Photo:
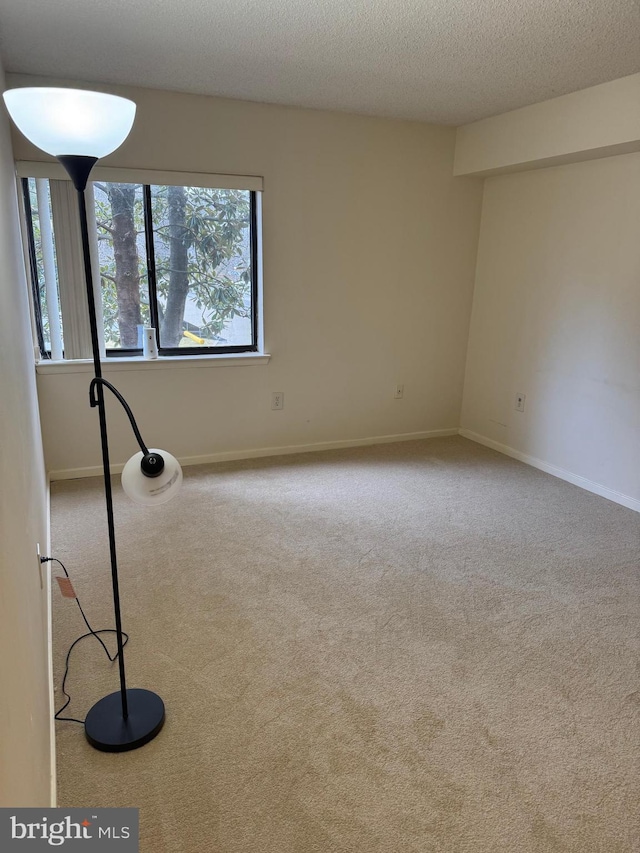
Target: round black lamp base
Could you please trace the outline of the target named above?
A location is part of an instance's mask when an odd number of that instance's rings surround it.
[[[132,688],[127,690],[128,718],[124,719],[122,713],[122,700],[120,691],[111,694],[98,701],[90,710],[85,721],[85,732],[88,742],[96,749],[109,752],[118,752],[136,749],[151,741],[162,729],[165,719],[165,710],[163,700],[156,694],[148,690]]]

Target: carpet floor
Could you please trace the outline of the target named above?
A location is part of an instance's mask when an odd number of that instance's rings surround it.
[[[126,656],[129,685],[158,691],[167,703],[167,724],[158,738],[135,752],[108,755],[91,749],[77,723],[57,723],[59,805],[140,807],[142,853],[629,853],[640,850],[640,672],[640,515],[458,437],[188,468],[180,498],[154,510],[131,504],[117,484],[115,498],[124,627],[131,637]],[[112,626],[105,513],[100,479],[57,482],[52,487],[53,554],[65,562],[90,620],[96,628]],[[93,702],[117,688],[117,669],[90,638],[74,649],[68,683],[71,715],[83,717]],[[74,602],[54,593],[54,661],[58,706],[65,654],[72,640],[85,630]]]

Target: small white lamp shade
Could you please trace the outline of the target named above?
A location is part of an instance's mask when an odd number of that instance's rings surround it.
[[[130,499],[137,503],[148,505],[156,505],[165,503],[172,499],[179,491],[183,480],[182,468],[176,458],[167,451],[151,448],[149,454],[158,454],[163,457],[164,467],[160,475],[153,477],[145,475],[141,468],[143,453],[139,452],[129,459],[122,472],[121,481],[123,489]]]
[[[132,127],[136,110],[135,103],[122,97],[90,91],[60,88],[36,87],[11,89],[4,92],[3,97],[11,118],[26,138],[43,151],[54,156],[84,156],[102,158],[115,150],[124,142]]]

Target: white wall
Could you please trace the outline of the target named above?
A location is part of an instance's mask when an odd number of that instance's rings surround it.
[[[17,214],[15,181],[7,116],[2,108],[0,114],[0,524],[0,728],[0,806],[51,806],[51,760],[47,609],[47,583],[41,587],[39,567],[36,556],[36,542],[47,547],[46,486],[37,405],[29,313]],[[0,85],[4,82],[0,66]]]
[[[136,100],[139,111],[131,138],[104,165],[259,175],[265,179],[264,214],[265,344],[273,359],[267,366],[109,373],[136,410],[148,443],[167,447],[181,457],[458,428],[482,189],[481,180],[452,177],[455,136],[453,128],[148,90],[109,87]],[[87,374],[38,376],[48,470],[82,469],[100,464],[95,412],[87,404]],[[122,463],[137,448],[116,403],[111,421],[112,461]],[[21,138],[14,139],[19,159],[43,158]],[[285,392],[285,410],[270,411],[271,391]],[[404,400],[392,399],[397,382],[405,384]],[[18,77],[13,83],[34,83],[32,78]]]
[[[486,179],[462,417],[463,429],[556,467],[598,485],[631,499],[622,502],[640,508],[640,154],[628,154],[605,159]],[[514,411],[515,392],[526,393],[525,413]]]

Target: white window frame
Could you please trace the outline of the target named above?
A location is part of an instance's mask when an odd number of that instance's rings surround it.
[[[57,162],[33,161],[16,161],[17,178],[35,178],[37,188],[41,179],[50,179],[55,234],[64,235],[56,244],[59,268],[65,268],[64,283],[60,282],[60,301],[64,330],[65,358],[53,358],[54,354],[61,354],[60,339],[52,340],[52,358],[38,361],[38,373],[77,371],[84,372],[91,366],[91,348],[86,295],[75,191],[66,170]],[[257,303],[254,309],[257,313],[257,352],[192,354],[182,356],[168,355],[150,362],[141,355],[107,360],[110,366],[117,362],[120,369],[132,369],[141,366],[179,364],[196,367],[215,363],[221,366],[268,362],[269,356],[264,351],[262,226],[262,197],[264,182],[262,177],[254,176],[120,168],[97,166],[91,172],[91,181],[158,185],[189,186],[219,189],[234,189],[254,192],[256,201],[256,267]],[[89,233],[92,237],[91,251],[101,356],[106,355],[101,318],[102,308],[93,193],[88,188],[86,193]],[[49,262],[44,283],[48,294],[51,287]],[[34,333],[34,348],[37,353],[37,339]],[[56,337],[55,324],[51,336]]]

